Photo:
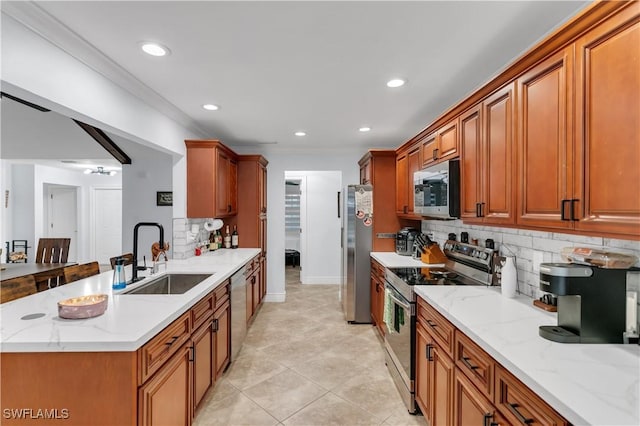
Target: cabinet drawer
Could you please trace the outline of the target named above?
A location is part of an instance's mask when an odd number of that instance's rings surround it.
[[[483,350],[460,331],[456,331],[455,336],[455,364],[474,384],[487,398],[492,399],[493,391],[493,382],[495,366],[495,361]]]
[[[500,366],[497,366],[495,373],[495,393],[494,404],[505,418],[512,424],[516,425],[520,424],[533,425],[568,425],[568,422],[561,416],[557,412],[510,373]]]
[[[431,306],[421,298],[418,298],[417,311],[417,319],[434,338],[441,347],[449,356],[453,358],[454,331],[455,327]]]
[[[215,304],[214,310],[216,310],[225,303],[225,302],[229,300],[230,296],[229,291],[230,293],[230,280],[228,280],[218,286],[214,291],[214,300],[215,298],[214,306]]]
[[[191,310],[191,317],[192,329],[195,330],[211,316],[214,312],[214,293],[212,292],[194,306]]]
[[[383,278],[384,278],[385,272],[385,267],[380,264],[374,260],[372,260],[371,263],[371,272],[378,277]]]
[[[190,339],[190,312],[187,312],[178,319],[164,329],[142,347],[138,352],[138,363],[139,367],[138,380],[140,386],[163,365],[171,356],[175,352],[185,343]]]

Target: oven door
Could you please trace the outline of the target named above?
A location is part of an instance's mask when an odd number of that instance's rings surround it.
[[[410,394],[414,394],[414,376],[415,372],[412,363],[412,359],[415,348],[415,339],[413,335],[415,331],[415,304],[410,302],[404,297],[387,282],[385,285],[385,307],[384,311],[385,335],[385,347],[390,358],[394,365],[396,371],[392,371],[390,366],[388,366],[393,375],[399,375]]]

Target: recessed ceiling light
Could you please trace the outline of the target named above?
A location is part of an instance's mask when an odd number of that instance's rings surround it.
[[[300,131],[298,131],[294,133],[296,137],[297,136],[306,136],[306,132]]]
[[[205,110],[214,111],[219,109],[219,106],[212,104],[206,104],[202,106]]]
[[[367,126],[359,128],[359,131],[362,132],[368,132],[372,129],[369,127],[365,127]]]
[[[146,53],[153,56],[159,57],[168,55],[171,51],[166,47],[157,43],[151,42],[143,42],[141,45],[141,49]]]
[[[387,86],[393,88],[395,88],[403,86],[406,82],[406,80],[402,79],[392,79],[387,82]]]

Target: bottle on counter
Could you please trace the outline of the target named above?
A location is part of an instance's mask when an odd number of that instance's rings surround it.
[[[216,230],[215,240],[216,246],[219,249],[223,247],[223,238],[221,233],[220,230]]]
[[[510,298],[516,297],[517,279],[517,275],[514,257],[506,256],[501,269],[501,292],[503,296]]]
[[[216,242],[216,236],[214,231],[212,231],[209,236],[209,250],[212,251],[216,250],[218,248]]]
[[[224,247],[228,249],[229,248],[231,248],[231,236],[229,228],[229,225],[226,225],[224,240]]]
[[[234,225],[234,227],[233,231],[231,235],[231,248],[233,249],[237,249],[239,245],[239,236],[237,230],[237,225]]]
[[[115,265],[113,275],[112,284],[112,288],[116,290],[123,289],[126,287],[126,281],[124,267],[124,260],[121,256],[115,261]]]

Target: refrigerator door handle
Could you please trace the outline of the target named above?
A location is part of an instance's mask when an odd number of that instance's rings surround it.
[[[341,218],[341,193],[339,190],[337,193],[337,214],[338,218]]]

